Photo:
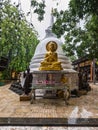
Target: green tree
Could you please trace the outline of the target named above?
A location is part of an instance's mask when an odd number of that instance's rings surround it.
[[[45,10],[44,10],[46,6],[45,3],[45,1],[43,0],[41,2],[37,2],[37,0],[31,0],[31,5],[33,9],[33,12],[37,14],[38,14],[38,20],[41,22],[44,18]]]
[[[18,72],[20,71],[24,71],[29,65],[30,60],[34,53],[36,47],[38,43],[37,36],[37,34],[33,27],[31,28],[26,19],[23,13],[19,11],[18,6],[16,7],[10,4],[8,0],[0,2],[0,21],[0,31],[1,35],[0,42],[0,56],[4,56],[8,57],[9,61],[8,69],[8,72],[14,71]],[[8,75],[9,77],[9,72]]]
[[[81,57],[87,55],[91,58],[95,58],[94,57],[98,58],[98,54],[97,56],[98,50],[98,45],[97,43],[98,39],[97,37],[98,33],[97,29],[98,31],[98,7],[97,9],[98,5],[98,1],[96,0],[82,0],[84,1],[80,0],[71,0],[69,6],[70,4],[69,9],[69,13],[70,11],[75,20],[76,18],[76,26],[73,28],[68,32],[69,38],[70,39],[72,39],[70,43],[71,43],[71,45],[69,44],[70,48],[71,49],[75,52],[76,51],[78,57]],[[79,23],[83,19],[85,21],[84,26],[82,29],[81,26],[77,26],[77,24],[81,24]],[[66,37],[65,38],[65,43],[66,41],[65,47],[67,43],[69,43],[68,41]]]
[[[97,41],[98,41],[98,22],[98,2],[97,0],[77,0],[71,0],[69,4],[69,10],[62,11],[58,12],[57,10],[55,17],[56,16],[57,19],[53,27],[53,30],[58,36],[59,37],[63,35],[65,32],[65,44],[63,45],[63,49],[66,53],[66,55],[71,56],[77,55],[78,58],[83,56],[87,55],[91,58],[95,58],[94,57],[98,58],[98,54],[97,56],[98,50],[98,45]],[[84,20],[85,22],[83,27],[81,27],[81,20]]]
[[[63,46],[63,47],[65,54],[71,57],[75,56],[75,54],[78,58],[87,55],[89,55],[90,58],[96,57],[97,59],[98,47],[98,42],[97,44],[98,38],[97,39],[98,33],[98,13],[98,1],[96,0],[70,0],[69,5],[69,9],[64,11],[63,10],[59,11],[58,12],[57,7],[54,11],[53,15],[55,16],[56,20],[56,21],[53,26],[53,32],[59,37],[61,37],[63,34],[65,39],[65,43]],[[81,20],[85,21],[83,27],[81,27]],[[40,13],[36,12],[38,15],[39,17],[40,15]],[[37,3],[35,7],[39,6],[37,5]],[[46,6],[45,4],[44,8]],[[42,10],[44,9],[43,7]]]
[[[98,15],[98,1],[96,0],[70,0],[69,6],[72,13],[74,15],[82,19],[84,19],[82,18],[86,15]]]

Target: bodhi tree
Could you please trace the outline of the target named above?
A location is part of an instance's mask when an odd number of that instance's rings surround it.
[[[20,12],[18,8],[19,5],[15,6],[11,5],[9,1],[5,0],[4,0],[0,2],[0,56],[3,56],[8,57],[8,62],[9,62],[7,70],[4,72],[3,73],[5,76],[6,77],[10,78],[10,72],[13,71],[18,72],[26,70],[26,69],[28,66],[32,56],[33,56],[35,49],[38,43],[37,37],[37,33],[34,28],[35,27],[31,27],[26,20],[25,16],[24,16],[23,12]]]

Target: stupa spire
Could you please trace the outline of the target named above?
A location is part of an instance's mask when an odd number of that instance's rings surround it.
[[[53,11],[54,11],[52,7],[51,11],[50,24],[51,29],[52,27],[54,22]]]
[[[52,27],[54,23],[53,11],[54,11],[52,7],[51,11],[50,22],[50,24],[46,30],[45,29],[46,34],[44,39],[48,37],[57,37],[52,31]]]

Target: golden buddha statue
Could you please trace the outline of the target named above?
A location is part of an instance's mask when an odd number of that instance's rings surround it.
[[[47,43],[46,48],[48,52],[45,54],[45,58],[44,59],[41,63],[40,68],[39,66],[39,70],[62,70],[61,62],[58,61],[58,56],[56,52],[55,52],[57,49],[57,43],[53,41],[51,41]]]

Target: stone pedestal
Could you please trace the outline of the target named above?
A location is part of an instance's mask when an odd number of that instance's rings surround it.
[[[60,72],[62,71],[34,71],[33,74],[33,84],[40,85],[44,85],[44,86],[48,84],[48,85],[51,84],[49,85],[54,85],[55,87],[56,84],[60,84],[61,80],[62,73]]]
[[[78,73],[74,71],[73,72],[69,72],[64,70],[56,71],[57,70],[53,71],[54,70],[50,71],[34,71],[32,72],[33,76],[33,80],[32,85],[38,85],[38,86],[42,85],[47,86],[48,85],[57,86],[61,85],[61,83],[62,75],[68,79],[69,80],[65,83],[70,87],[70,90],[77,89],[78,89]]]

